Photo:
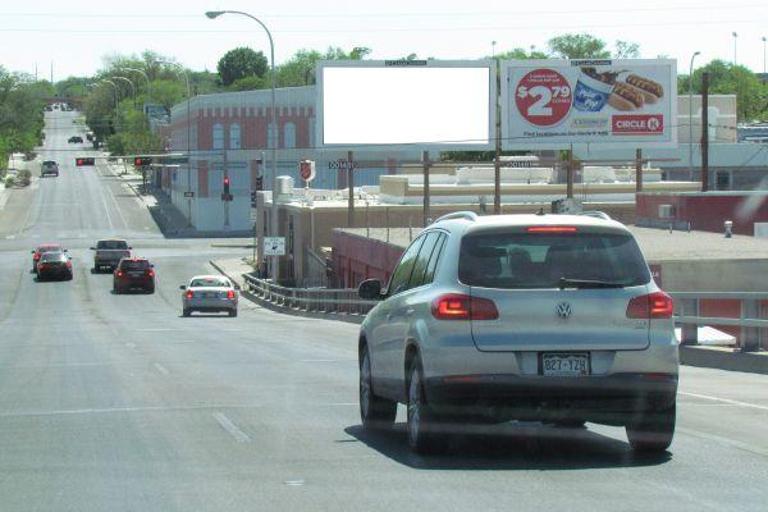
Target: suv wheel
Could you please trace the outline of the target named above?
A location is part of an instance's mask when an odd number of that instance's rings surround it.
[[[424,454],[436,452],[443,447],[443,440],[440,433],[436,432],[437,418],[434,412],[427,402],[424,390],[424,380],[422,366],[418,355],[413,361],[409,370],[408,379],[407,424],[407,430],[408,444],[413,451]]]
[[[183,308],[182,315],[184,317],[189,317],[191,313],[191,310],[188,308]]]
[[[644,416],[626,425],[626,431],[629,442],[633,450],[647,452],[663,452],[669,447],[672,441],[674,434],[676,418],[676,405],[673,405],[667,409],[647,414]]]
[[[364,345],[361,353],[359,372],[359,400],[361,420],[364,428],[369,429],[381,429],[390,427],[395,421],[397,409],[397,403],[393,401],[375,395],[373,391],[373,382],[370,357],[367,345]]]

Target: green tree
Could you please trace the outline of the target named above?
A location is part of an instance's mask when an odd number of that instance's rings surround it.
[[[257,52],[247,47],[240,47],[229,51],[219,60],[217,68],[223,85],[228,86],[240,79],[252,76],[262,77],[266,73],[268,64],[267,59],[261,51]]]
[[[548,41],[548,47],[552,56],[557,58],[570,59],[601,58],[610,58],[610,52],[606,47],[606,43],[598,38],[586,33],[580,34],[567,34],[554,37]]]
[[[768,84],[763,83],[752,71],[745,67],[717,59],[694,71],[692,85],[694,94],[700,94],[702,89],[702,77],[704,72],[709,72],[709,94],[735,94],[737,98],[737,117],[739,122],[746,122],[768,118]],[[678,80],[678,93],[683,94],[688,92],[688,75],[679,75]]]
[[[315,50],[300,49],[289,60],[277,67],[276,74],[276,82],[279,87],[294,87],[315,84],[315,71],[317,62],[321,60],[359,60],[363,59],[371,53],[371,49],[366,47],[355,47],[351,51],[347,52],[338,47],[329,47],[324,54]],[[268,87],[270,83],[266,83],[263,87]]]
[[[619,59],[635,59],[640,57],[640,51],[638,43],[617,40],[615,43],[614,58]]]
[[[520,60],[543,59],[550,58],[547,53],[537,50],[533,46],[528,52],[523,48],[518,47],[508,51],[496,54],[494,57],[501,60]]]

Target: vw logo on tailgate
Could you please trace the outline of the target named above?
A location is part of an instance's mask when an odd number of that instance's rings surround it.
[[[567,319],[571,316],[572,310],[570,303],[566,302],[562,302],[557,305],[555,309],[557,314],[559,318],[563,319]]]

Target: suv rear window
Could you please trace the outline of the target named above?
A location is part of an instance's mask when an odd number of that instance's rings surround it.
[[[228,280],[221,278],[200,278],[198,279],[194,279],[190,284],[190,288],[218,287],[232,287]]]
[[[561,279],[605,282],[623,286],[634,286],[647,284],[650,280],[650,272],[633,236],[617,233],[560,233],[556,234],[522,233],[495,233],[470,234],[463,238],[459,265],[459,278],[466,285],[508,289],[557,288]]]
[[[99,241],[97,244],[97,249],[115,250],[120,249],[127,249],[127,243],[124,241],[108,240],[106,241]]]
[[[120,265],[122,270],[146,270],[150,268],[150,263],[146,260],[123,260]]]

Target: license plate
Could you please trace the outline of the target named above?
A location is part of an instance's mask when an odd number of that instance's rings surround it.
[[[543,376],[581,376],[590,374],[590,361],[588,353],[541,353],[541,367]]]
[[[129,271],[128,274],[129,276],[134,277],[140,277],[144,275],[143,271]]]

